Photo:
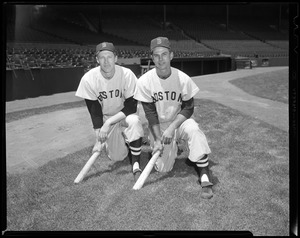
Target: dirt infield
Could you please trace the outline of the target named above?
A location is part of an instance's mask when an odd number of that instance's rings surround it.
[[[21,172],[29,168],[35,168],[53,159],[59,158],[84,148],[90,146],[94,143],[94,136],[91,121],[86,107],[78,107],[70,109],[55,111],[49,113],[31,116],[23,119],[6,123],[6,154],[7,172]],[[245,113],[267,122],[283,130],[288,131],[288,105],[270,100],[255,97],[248,94],[237,88],[228,82],[230,80],[271,71],[284,69],[288,67],[269,67],[267,68],[257,68],[250,70],[244,70],[194,77],[193,78],[200,89],[199,94],[195,97],[209,99],[241,111]],[[80,101],[81,99],[75,97],[75,92],[64,93],[22,100],[18,100],[6,103],[6,113],[14,112],[22,110],[44,107],[63,103]]]
[[[29,167],[37,167],[47,162],[52,159],[55,159],[89,146],[94,142],[92,126],[91,127],[90,119],[85,107],[77,108],[52,112],[51,113],[32,116],[24,119],[11,122],[6,124],[6,128],[7,170],[8,172],[19,171],[21,172]]]

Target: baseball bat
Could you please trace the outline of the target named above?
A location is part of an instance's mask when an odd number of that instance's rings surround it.
[[[77,184],[81,182],[86,174],[89,170],[97,158],[100,154],[101,151],[103,147],[103,143],[99,151],[95,151],[89,159],[78,175],[74,181],[75,184]]]
[[[152,170],[154,165],[158,158],[160,154],[160,151],[157,151],[151,158],[146,166],[140,176],[136,182],[133,187],[134,190],[138,190],[142,187]]]

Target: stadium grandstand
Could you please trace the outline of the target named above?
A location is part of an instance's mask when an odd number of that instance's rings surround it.
[[[63,85],[63,91],[74,90],[83,73],[98,65],[95,58],[95,46],[104,41],[113,42],[116,47],[118,56],[118,63],[132,69],[138,77],[153,66],[149,49],[150,40],[161,35],[169,38],[174,56],[172,63],[173,67],[179,67],[191,76],[223,72],[243,68],[248,68],[264,66],[287,66],[289,61],[289,3],[248,3],[246,4],[177,5],[25,5],[4,4],[4,15],[6,30],[6,74],[7,92],[11,100],[18,98],[31,97],[22,91],[22,96],[17,96],[20,83],[28,86],[35,79],[37,91],[50,86],[50,81],[45,87],[45,77],[50,77],[50,72],[44,70],[52,69],[53,77],[70,85]],[[20,80],[24,77],[29,80],[27,84]],[[62,90],[53,88],[54,93]],[[76,77],[75,81],[67,78]],[[32,95],[39,94],[35,91]]]
[[[288,4],[266,4],[241,6],[247,10],[244,17],[239,16],[237,6],[230,6],[220,5],[214,6],[214,11],[208,5],[174,6],[155,6],[151,7],[142,5],[124,6],[103,5],[91,6],[39,5],[7,5],[7,64],[7,68],[38,67],[75,67],[82,66],[87,69],[95,66],[94,48],[97,43],[104,41],[114,42],[118,50],[119,59],[142,58],[149,58],[149,41],[158,36],[165,36],[169,38],[176,58],[187,57],[210,57],[222,54],[238,57],[288,57],[289,51],[288,14]],[[267,8],[269,12],[268,16],[261,17],[253,13],[254,8],[260,14]],[[236,8],[228,13],[228,8]],[[278,17],[278,8],[281,13]],[[176,14],[181,10],[182,14]]]

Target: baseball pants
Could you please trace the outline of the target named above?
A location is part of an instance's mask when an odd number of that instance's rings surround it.
[[[126,141],[130,143],[131,142],[143,137],[144,133],[141,121],[137,114],[130,114],[124,119],[117,123],[112,126],[108,134],[108,137],[105,143],[105,145],[108,157],[113,161],[120,161],[124,160],[127,156],[129,151],[128,152],[128,148],[125,143],[125,139],[123,135],[123,132],[126,138]]]
[[[168,172],[172,170],[175,160],[177,156],[178,148],[178,143],[186,147],[189,155],[188,156],[189,160],[193,162],[199,162],[207,154],[211,153],[205,134],[200,130],[198,123],[194,119],[190,118],[181,124],[179,128],[176,129],[174,137],[172,141],[169,145],[164,145],[163,155],[159,157],[154,167],[157,171],[162,172]],[[161,123],[160,126],[162,133],[166,130],[170,123]],[[154,140],[151,132],[149,135],[152,148],[153,148],[153,144]],[[202,166],[206,166],[205,162]]]

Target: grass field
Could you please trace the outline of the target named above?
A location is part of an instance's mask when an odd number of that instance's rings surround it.
[[[232,80],[229,82],[238,87],[252,95],[276,101],[282,102],[288,104],[288,91],[289,86],[287,82],[288,76],[288,69],[282,70],[276,72],[276,75],[274,72],[264,73],[262,78],[261,75],[251,76],[243,78]]]
[[[138,191],[131,190],[134,183],[129,159],[112,164],[104,151],[82,183],[74,186],[73,181],[90,155],[92,146],[52,161],[37,169],[18,174],[7,174],[7,231],[194,231],[249,231],[258,236],[289,236],[289,148],[288,133],[259,120],[222,105],[209,100],[196,99],[194,117],[206,135],[212,151],[210,158],[214,185],[214,197],[209,200],[201,200],[196,170],[186,157],[186,152],[180,155],[170,173],[158,173],[153,170],[142,189]],[[284,101],[287,95],[288,79],[286,72],[281,74],[261,75],[250,78],[237,80],[233,83],[241,88],[258,96],[267,96],[273,100]],[[7,121],[17,120],[33,113],[45,113],[52,110],[63,110],[63,108],[48,107],[34,111],[7,114]],[[146,147],[142,154],[141,168],[146,165],[149,159]],[[64,105],[67,106],[85,106],[77,103]],[[259,89],[250,82],[260,85]]]

